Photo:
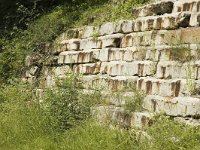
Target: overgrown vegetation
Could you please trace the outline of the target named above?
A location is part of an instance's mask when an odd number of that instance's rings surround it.
[[[77,89],[75,87],[80,83],[77,77],[73,76],[63,83],[62,86],[59,82],[57,86],[64,90],[52,90],[42,99],[35,98],[29,85],[23,84],[16,82],[9,86],[1,88],[0,93],[0,149],[7,150],[11,149],[22,150],[27,150],[42,149],[47,150],[51,149],[56,150],[62,149],[77,150],[89,150],[87,149],[96,150],[104,149],[109,150],[113,149],[118,150],[158,150],[162,149],[167,150],[175,149],[198,150],[200,147],[200,129],[193,127],[181,125],[176,123],[170,118],[159,116],[155,118],[151,126],[143,131],[132,129],[125,130],[113,129],[106,125],[105,126],[101,126],[92,119],[88,118],[88,108],[87,102],[85,103],[81,97]],[[63,91],[67,90],[66,95]],[[72,86],[72,89],[67,89]]]

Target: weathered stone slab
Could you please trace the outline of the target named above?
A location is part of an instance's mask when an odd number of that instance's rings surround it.
[[[91,75],[87,76],[83,76],[83,80],[85,84],[82,85],[87,89],[92,89],[99,88],[103,90],[101,91],[107,92],[108,90],[115,91],[119,90],[129,85],[129,84],[133,85],[136,84],[138,77],[134,76],[121,76],[113,77],[102,75]]]
[[[200,33],[200,28],[198,27],[190,27],[192,28],[181,29],[181,35],[180,39],[181,37],[181,42],[184,44],[199,44],[200,42],[200,38],[198,38]]]
[[[132,13],[133,13],[134,16],[145,17],[143,16],[148,16],[161,15],[167,13],[172,13],[173,8],[173,4],[174,4],[172,0],[168,0],[166,1],[160,1],[156,3],[150,4],[137,9],[133,9]]]
[[[93,37],[96,32],[97,34],[99,29],[97,27],[93,26],[88,26],[86,27],[85,27],[82,34],[82,38],[86,38]]]
[[[133,46],[149,46],[153,44],[154,42],[154,32],[152,31],[148,31],[144,32],[132,33],[133,41]]]
[[[109,35],[114,33],[115,31],[115,24],[112,22],[106,22],[108,23],[104,23],[103,26],[102,24],[99,30],[99,35],[103,36],[104,35]]]
[[[148,95],[144,100],[144,106],[147,110],[158,113],[166,113],[167,115],[174,116],[180,116],[184,117],[189,116],[199,116],[200,114],[200,100],[199,98],[187,97],[178,97],[174,98],[166,97]]]
[[[102,48],[113,47],[119,48],[121,44],[121,40],[123,36],[123,34],[115,34],[111,35],[107,35],[102,37],[100,37],[97,39],[100,40],[102,43]]]
[[[200,26],[200,12],[196,13],[192,13],[191,15],[190,22],[190,26],[195,27],[196,27]]]
[[[109,56],[108,61],[122,61],[131,62],[135,60],[144,60],[145,58],[145,48],[143,47],[131,47],[127,48],[113,48],[109,49]]]
[[[63,40],[61,43],[61,50],[59,51],[74,51],[79,50],[80,44],[80,40],[78,39],[72,39],[68,40]]]
[[[190,117],[182,118],[184,117],[175,117],[174,120],[175,121],[181,124],[189,125],[190,126],[194,126],[192,127],[196,126],[194,127],[200,127],[200,119],[194,119]]]
[[[134,31],[134,21],[130,20],[125,20],[122,25],[122,32],[125,33],[130,33]]]
[[[100,106],[98,107],[93,107],[92,110],[92,115],[101,123],[105,124],[105,123],[113,125],[118,125],[121,127],[127,127],[140,128],[140,129],[144,127],[149,125],[149,123],[153,116],[151,113],[143,112],[138,112],[130,113],[126,112],[123,108],[119,107],[107,106]]]
[[[182,64],[180,62],[172,61],[163,61],[159,62],[157,66],[156,77],[162,79],[180,78],[181,77],[181,73],[180,75]]]
[[[154,95],[169,96],[175,96],[175,97],[179,96],[182,90],[185,85],[185,82],[179,79],[167,80],[157,79],[152,77],[149,77],[145,78],[140,78],[138,81],[137,85],[138,89],[143,90],[146,94],[150,95]]]
[[[176,29],[182,27],[187,27],[189,26],[190,18],[191,14],[189,13],[176,13],[172,14],[165,14],[161,16],[155,16],[141,17],[135,20],[135,26],[134,31],[148,31],[153,30],[168,29],[166,30],[172,29]]]
[[[85,64],[75,65],[73,67],[73,72],[80,74],[86,75],[93,74],[94,75],[100,73],[100,69],[101,63],[100,62],[98,63]]]
[[[99,54],[99,50],[90,50],[86,51],[66,51],[59,54],[58,63],[59,64],[70,64],[83,63],[87,63],[94,62],[96,58],[96,56],[97,58]]]
[[[101,45],[101,41],[97,40],[96,40],[93,38],[89,38],[87,39],[82,39],[80,42],[80,50],[84,50],[95,49],[100,49],[102,44]]]
[[[145,76],[149,76],[154,74],[155,72],[156,63],[155,63],[151,61],[139,61],[129,62],[117,61],[113,61],[115,62],[104,63],[101,67],[101,72],[104,73],[105,73],[111,76],[122,76],[126,75],[128,76],[132,75]]]
[[[200,11],[199,4],[200,6],[200,1],[198,0],[190,0],[192,1],[184,0],[179,0],[175,2],[174,5],[173,12],[181,12],[185,11],[194,12],[198,12]]]

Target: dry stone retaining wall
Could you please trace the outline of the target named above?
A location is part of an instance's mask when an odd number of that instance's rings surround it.
[[[103,87],[112,91],[124,86],[129,83],[136,85],[139,90],[143,90],[146,94],[144,101],[144,108],[150,112],[166,113],[168,115],[181,118],[188,117],[191,119],[198,119],[200,115],[200,57],[200,0],[165,0],[138,8],[133,10],[133,14],[138,17],[133,20],[123,20],[115,22],[108,22],[98,27],[93,26],[89,26],[68,30],[60,36],[56,40],[53,48],[45,49],[52,56],[47,66],[44,66],[42,70],[45,76],[45,81],[39,86],[43,88],[54,86],[54,77],[64,77],[67,72],[71,71],[78,73],[83,74],[84,88],[90,90],[94,87]],[[123,122],[125,125],[132,126],[136,125],[141,127],[146,124],[151,117],[149,113],[144,112],[140,113],[135,112],[127,115],[122,107],[116,106],[116,101],[111,101],[112,106],[99,107],[96,111],[98,112],[101,119],[105,116],[101,114],[110,114],[110,119],[118,122]],[[25,78],[33,82],[36,77],[39,67],[34,65],[34,59],[27,56],[26,63],[29,69],[27,70]],[[122,99],[120,106],[125,105]]]

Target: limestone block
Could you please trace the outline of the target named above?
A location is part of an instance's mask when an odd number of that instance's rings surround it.
[[[88,76],[83,76],[83,80],[85,84],[82,85],[87,89],[101,89],[101,91],[105,92],[112,91],[116,91],[121,89],[131,84],[132,85],[136,84],[138,77],[134,76],[118,76],[114,77],[102,75],[86,75]],[[109,97],[111,96],[110,94]]]
[[[141,46],[149,46],[153,44],[154,38],[154,31],[148,31],[141,33],[144,35],[140,37],[141,39],[140,38],[141,43],[140,41]]]
[[[195,27],[191,28],[181,29],[181,37],[180,35],[181,39],[181,42],[184,44],[199,44],[200,42],[199,33],[200,35],[200,28],[198,27]]]
[[[174,4],[172,0],[169,0],[165,1],[161,1],[147,5],[143,7],[137,9],[133,9],[132,14],[133,12],[134,17],[135,16],[143,17],[148,16],[161,15],[167,13],[172,13],[173,8],[173,4]]]
[[[114,33],[115,31],[115,24],[112,22],[106,22],[108,23],[104,23],[103,26],[102,24],[99,30],[99,34],[102,36],[103,35],[109,35]]]
[[[138,72],[138,63],[136,62],[129,62],[119,61],[116,61],[107,63],[106,64],[101,66],[101,70],[102,74],[103,72],[111,76],[125,76],[136,75]]]
[[[109,60],[109,58],[110,48],[104,48],[100,50],[99,55],[99,59],[101,62],[105,62]]]
[[[173,12],[181,12],[185,11],[194,12],[198,12],[200,11],[199,4],[200,6],[200,1],[198,0],[190,0],[192,1],[184,0],[178,0],[180,1],[176,1],[174,4]]]
[[[190,13],[175,13],[173,14],[165,14],[161,16],[155,16],[141,17],[135,20],[135,26],[134,31],[148,31],[152,30],[169,29],[173,29],[181,27],[187,27],[189,26],[190,18]]]
[[[41,69],[37,66],[33,66],[32,68],[31,66],[30,72],[29,70],[30,75],[35,76],[37,76],[40,70]]]
[[[133,39],[132,35],[134,34],[129,34],[127,35],[126,35],[122,38],[121,47],[124,48],[133,46]]]
[[[159,59],[159,55],[157,53],[157,48],[155,47],[156,48],[152,47],[146,47],[145,60],[158,61]]]
[[[85,29],[83,31],[83,33],[82,38],[86,38],[93,37],[94,34],[97,33],[98,33],[98,28],[93,26],[89,26],[85,27]]]
[[[97,118],[98,121],[103,124],[104,123],[110,123],[115,125],[119,125],[121,127],[133,127],[141,129],[142,128],[149,125],[149,123],[153,116],[151,113],[144,112],[140,112],[128,113],[122,108],[121,107],[107,106],[101,106],[97,107],[93,107],[91,113],[92,111],[92,115]]]
[[[180,45],[182,42],[182,30],[162,30],[158,31],[158,32],[155,37],[155,45],[167,45],[171,46],[176,45]],[[185,30],[184,28],[183,30]]]
[[[114,33],[122,33],[122,25],[124,24],[125,20],[120,20],[116,22],[115,21],[114,26],[115,26]]]
[[[86,64],[74,65],[73,67],[73,71],[76,73],[86,75],[93,74],[94,75],[99,73],[100,71],[100,69],[101,63],[92,63],[90,64]]]
[[[155,78],[150,77],[146,78],[147,77],[143,78],[145,77],[141,78],[140,78],[137,83],[137,85],[138,89],[143,91],[147,94],[154,94],[152,95],[156,94],[155,95],[159,94],[160,90],[160,80]]]
[[[133,46],[151,46],[149,45],[153,44],[154,39],[153,35],[153,31],[148,31],[144,32],[132,33],[133,41]]]
[[[95,60],[96,54],[99,53],[99,50],[90,50],[86,51],[66,51],[59,54],[58,63],[59,64],[69,64],[84,63],[94,62]]]
[[[131,113],[131,119],[130,126],[133,127],[138,128],[140,129],[145,127],[149,125],[150,122],[153,117],[153,114],[148,112],[133,112],[135,113]]]
[[[108,60],[111,61],[123,61],[130,62],[134,60],[140,60],[138,59],[142,60],[140,53],[142,53],[143,51],[141,50],[140,52],[135,48],[137,47],[130,47],[128,48],[111,48],[109,51],[109,56]]]
[[[136,33],[132,33],[132,40],[133,46],[140,46],[143,39],[144,33],[140,32]]]
[[[113,61],[115,62],[110,62],[105,65],[106,66],[101,66],[102,68],[101,67],[102,72],[106,72],[107,74],[112,76],[123,75],[127,75],[127,76],[131,75],[146,76],[153,75],[155,71],[156,63],[149,61],[137,61],[131,62],[117,61]]]
[[[79,50],[80,44],[80,40],[78,39],[73,39],[69,40],[64,40],[61,42],[61,46],[62,45],[66,48],[62,48],[61,52],[62,51],[64,51],[69,50],[67,51]]]
[[[93,49],[97,49],[101,48],[101,41],[97,40],[94,40],[93,38],[90,38],[86,39],[82,39],[80,42],[80,50],[86,50]]]
[[[142,30],[142,28],[144,24],[143,25],[143,20],[140,18],[141,19],[137,19],[135,20],[134,29],[135,32],[141,32]]]
[[[162,61],[160,62],[159,62],[157,66],[156,77],[162,79],[180,78],[181,76],[180,71],[181,73],[181,66],[183,65],[178,62],[174,61]]]
[[[187,27],[189,26],[190,18],[191,14],[189,13],[173,13],[175,14],[170,14],[164,15],[163,20],[162,29],[173,29],[183,27]]]
[[[177,16],[176,17],[168,15],[162,18],[163,19],[162,22],[162,26],[161,24],[163,30],[164,29],[171,29],[175,27],[176,25],[176,21],[175,23],[176,19]],[[178,15],[179,14],[174,14],[177,15]]]
[[[123,22],[122,27],[122,32],[125,33],[129,33],[133,32],[134,26],[134,21],[130,20],[127,20]]]
[[[120,126],[125,127],[130,127],[131,117],[130,118],[131,114],[126,113],[124,109],[119,107],[118,108],[116,107],[113,113],[111,118],[112,122],[113,123]]]
[[[181,97],[171,98],[167,97],[155,96],[149,95],[151,96],[147,96],[144,100],[144,106],[147,110],[158,113],[166,113],[167,115],[174,116],[180,116],[184,117],[189,116],[199,116],[200,114],[200,100],[199,98],[187,97]]]
[[[140,77],[143,76],[141,77],[150,76],[154,74],[155,74],[156,67],[156,63],[151,61],[140,61],[136,62],[138,65],[138,76]]]
[[[170,58],[171,54],[171,46],[164,45],[160,46],[159,45],[157,46],[156,47],[157,50],[155,56],[156,54],[156,59],[157,57],[159,61],[170,61],[171,57]]]
[[[174,120],[175,121],[181,124],[183,124],[195,127],[200,127],[200,119],[194,119],[190,117],[182,118],[184,117],[175,117]]]
[[[114,34],[112,35],[107,35],[99,38],[99,39],[102,43],[102,48],[113,47],[118,47],[119,48],[121,44],[121,40],[123,36],[123,34]]]
[[[183,90],[184,85],[185,87],[184,80],[177,79],[169,80],[164,80],[158,79],[151,77],[146,77],[148,78],[143,78],[139,79],[137,85],[138,89],[139,89],[143,90],[146,94],[150,95],[154,95],[169,96],[169,97],[173,96],[177,97]]]
[[[190,19],[190,26],[195,27],[199,26],[200,24],[200,13],[199,12],[197,13],[192,13]]]
[[[141,30],[144,31],[149,31],[155,28],[154,27],[154,26],[159,27],[153,22],[156,22],[157,20],[157,18],[153,17],[146,17],[146,18],[143,23],[145,25],[143,25]],[[159,22],[157,22],[157,23],[158,23]]]
[[[160,88],[159,95],[163,96],[167,96],[165,97],[170,96],[174,96],[174,90],[172,88],[172,81],[170,80],[162,80],[160,83]],[[179,95],[179,90],[178,93]]]
[[[145,46],[138,46],[140,47],[136,46],[134,46],[129,49],[132,49],[134,52],[134,60],[145,60],[146,56],[146,54],[147,50]]]
[[[197,77],[197,70],[198,72],[197,68],[198,69],[194,62],[187,62],[185,63],[184,63],[182,67],[180,72],[181,78],[188,79],[196,79]]]
[[[121,89],[123,88],[131,85],[132,86],[136,85],[138,77],[136,76],[117,76],[115,77],[110,77],[108,80],[108,85],[109,89],[113,90],[111,91],[116,91]],[[132,94],[125,93],[127,94],[123,94],[124,97],[122,98],[130,96]],[[123,101],[122,99],[121,101]]]

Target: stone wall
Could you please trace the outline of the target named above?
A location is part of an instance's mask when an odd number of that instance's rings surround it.
[[[196,122],[200,115],[200,29],[200,0],[168,0],[149,4],[143,7],[135,9],[132,11],[136,19],[132,20],[123,20],[115,22],[107,22],[98,27],[93,26],[89,26],[68,30],[57,38],[53,46],[47,46],[45,50],[49,57],[46,62],[46,65],[41,68],[33,62],[39,56],[28,56],[26,60],[27,70],[24,76],[25,80],[34,81],[40,71],[44,74],[44,80],[40,84],[40,89],[53,86],[55,77],[64,77],[66,73],[72,71],[83,75],[84,89],[91,90],[95,87],[104,87],[105,91],[114,91],[128,84],[135,84],[139,90],[143,90],[146,94],[144,101],[144,107],[146,111],[151,112],[164,113],[170,116],[179,117],[179,120],[193,120]],[[149,118],[151,118],[151,113],[144,112],[126,113],[123,108],[124,103],[122,99],[119,105],[114,99],[110,101],[111,106],[102,106],[95,110],[99,113],[99,116],[102,120],[103,114],[109,113],[111,119],[129,126],[142,126],[148,123]]]

